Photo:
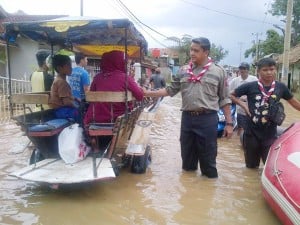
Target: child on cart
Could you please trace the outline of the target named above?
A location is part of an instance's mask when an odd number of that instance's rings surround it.
[[[54,55],[52,61],[53,67],[57,73],[57,75],[51,87],[51,91],[49,101],[49,106],[55,110],[55,114],[56,118],[74,119],[75,122],[79,123],[81,122],[81,118],[79,110],[76,106],[76,99],[72,95],[71,87],[66,80],[66,76],[69,76],[72,72],[71,60],[69,56],[65,55]]]

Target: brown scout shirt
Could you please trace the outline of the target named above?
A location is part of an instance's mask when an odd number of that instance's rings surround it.
[[[179,73],[176,77],[166,89],[169,95],[172,96],[176,95],[181,90],[182,100],[182,104],[181,111],[196,111],[202,108],[217,111],[225,105],[231,103],[231,100],[229,96],[229,89],[227,81],[227,77],[223,68],[213,63],[209,68],[202,78],[200,82],[189,82],[188,79],[190,76],[187,72],[186,66],[182,71],[180,75]],[[193,68],[193,73],[197,75],[202,71],[202,67]]]
[[[60,77],[56,77],[51,87],[51,90],[49,102],[49,106],[52,108],[57,108],[65,106],[74,106],[73,101],[74,103],[74,98],[73,98],[71,89],[69,85],[66,80],[65,80]]]

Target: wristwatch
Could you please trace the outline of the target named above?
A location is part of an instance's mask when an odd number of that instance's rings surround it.
[[[232,123],[231,123],[226,122],[226,126],[232,126],[233,128],[234,124]]]

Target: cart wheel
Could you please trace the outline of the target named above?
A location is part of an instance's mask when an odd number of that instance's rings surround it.
[[[131,164],[133,157],[134,156],[124,154],[124,156],[122,158],[121,167],[124,168],[128,168]]]
[[[35,148],[32,153],[30,158],[29,163],[31,165],[40,161],[44,159],[44,158],[39,150],[40,149]]]
[[[146,172],[147,165],[148,166],[151,162],[151,151],[150,146],[147,146],[145,152],[145,154],[141,156],[133,156],[133,158],[131,168],[131,172],[134,173],[141,174]]]
[[[119,176],[120,172],[120,168],[119,167],[115,162],[111,161],[112,167],[114,172],[116,176]]]

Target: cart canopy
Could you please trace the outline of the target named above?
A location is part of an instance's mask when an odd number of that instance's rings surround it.
[[[6,29],[5,38],[9,43],[14,43],[18,35],[23,36],[38,42],[69,49],[75,51],[79,51],[89,56],[100,56],[104,53],[113,50],[125,50],[127,47],[127,53],[130,58],[139,58],[147,52],[147,42],[141,33],[137,30],[132,22],[127,19],[102,19],[86,17],[64,17],[59,19],[41,21],[27,22],[4,23]]]

